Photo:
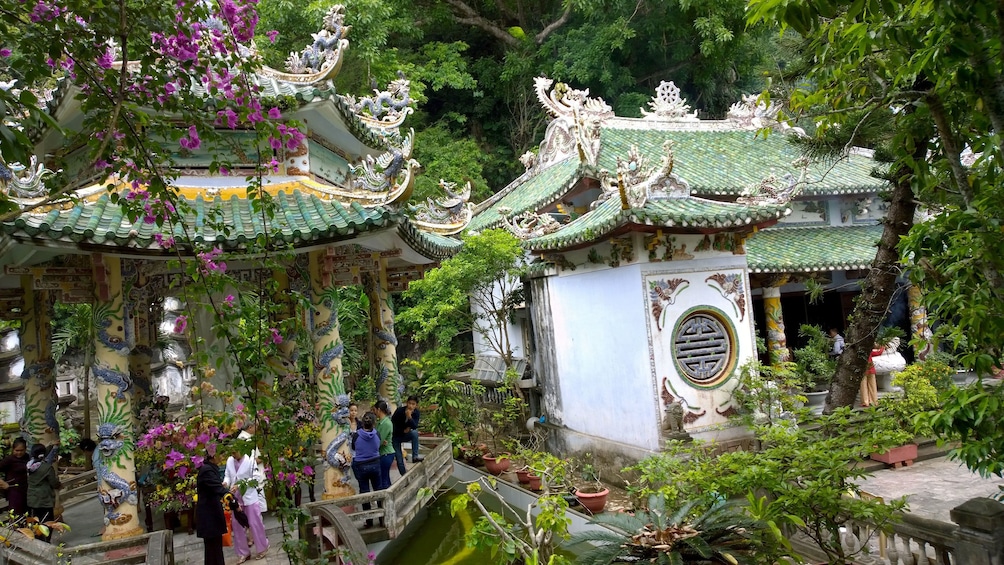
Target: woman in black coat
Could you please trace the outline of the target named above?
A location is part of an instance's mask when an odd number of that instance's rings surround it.
[[[225,565],[225,560],[223,549],[223,536],[227,531],[222,499],[229,491],[223,486],[220,471],[215,461],[215,455],[207,455],[197,474],[197,501],[195,509],[196,526],[197,536],[203,538],[205,547],[204,562],[208,565]]]

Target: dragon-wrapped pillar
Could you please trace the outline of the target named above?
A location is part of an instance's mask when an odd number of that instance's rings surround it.
[[[787,275],[769,277],[765,280],[762,288],[767,329],[767,337],[766,342],[770,363],[790,361],[790,353],[786,345],[786,339],[783,315],[780,299],[780,287],[784,285],[788,279]]]
[[[19,426],[31,446],[32,442],[50,445],[59,440],[59,424],[56,418],[57,398],[55,383],[55,367],[51,347],[52,339],[50,322],[51,304],[48,291],[33,290],[32,276],[22,276],[21,283],[24,294],[25,312],[22,321],[20,336],[20,345],[24,360],[24,370],[21,377],[24,381],[25,409]]]
[[[916,350],[916,358],[923,361],[929,354],[933,352],[933,334],[928,324],[928,318],[926,308],[922,301],[922,293],[919,287],[915,285],[910,285],[908,289],[908,295],[910,310],[911,332],[914,343],[924,343],[923,347]]]
[[[350,496],[356,492],[349,483],[350,437],[350,425],[348,417],[350,398],[346,391],[342,363],[344,345],[340,338],[338,316],[332,279],[333,263],[326,250],[310,252],[309,266],[311,305],[308,327],[313,345],[312,367],[318,392],[321,441],[325,462],[323,499],[328,500]]]
[[[378,371],[376,382],[376,394],[378,398],[387,401],[393,412],[400,400],[399,374],[396,347],[397,341],[394,329],[394,313],[387,288],[386,261],[381,258],[379,273],[366,279],[366,290],[369,300],[369,314],[375,365]]]
[[[134,346],[133,324],[125,298],[131,290],[123,283],[134,279],[129,273],[124,273],[121,258],[96,254],[92,258],[96,297],[93,308],[93,318],[96,324],[95,361],[93,372],[96,380],[98,425],[97,430],[97,447],[93,456],[99,498],[103,506],[105,530],[102,539],[108,541],[141,535],[145,532],[138,519],[137,490],[134,458],[135,438],[133,427],[133,389],[129,369],[129,355]]]

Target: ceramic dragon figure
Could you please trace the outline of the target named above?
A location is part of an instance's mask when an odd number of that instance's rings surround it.
[[[340,394],[335,399],[335,404],[332,415],[339,432],[334,439],[330,442],[325,451],[325,459],[329,465],[335,468],[344,468],[349,466],[349,463],[343,454],[339,452],[342,446],[344,446],[350,437],[349,409],[350,399],[349,395],[345,394]],[[342,478],[342,483],[348,483],[349,479],[349,473],[343,473]]]
[[[124,503],[135,505],[137,501],[137,487],[135,481],[128,481],[117,474],[111,469],[109,463],[115,459],[126,443],[122,438],[123,432],[123,427],[114,423],[107,422],[99,424],[97,432],[99,440],[92,459],[99,485],[99,498],[105,509],[104,523],[119,525],[128,523],[132,516],[118,512],[118,507]]]

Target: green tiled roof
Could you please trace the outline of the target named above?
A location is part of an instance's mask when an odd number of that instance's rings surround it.
[[[420,230],[407,221],[399,226],[398,232],[404,241],[427,257],[438,259],[445,259],[459,251],[463,244],[461,240],[446,236]]]
[[[775,220],[787,214],[788,210],[785,205],[751,207],[696,198],[670,198],[647,201],[643,208],[622,210],[620,199],[615,197],[608,199],[591,212],[576,219],[557,232],[526,241],[527,247],[532,250],[552,250],[576,246],[598,240],[619,227],[628,224],[640,224],[664,227],[689,228],[689,229],[738,227]]]
[[[475,216],[468,227],[468,231],[478,231],[498,226],[501,219],[497,207],[510,207],[515,215],[529,210],[535,211],[554,200],[574,184],[580,177],[578,158],[574,156],[549,167],[525,180],[521,184],[509,188],[508,193],[497,202]]]
[[[877,244],[883,232],[883,225],[854,225],[844,226],[781,228],[777,227],[761,230],[746,240],[747,259],[751,272],[784,273],[857,269],[869,268],[875,257]]]
[[[23,215],[2,225],[2,232],[12,236],[24,236],[83,244],[159,250],[153,235],[164,232],[157,225],[144,223],[141,218],[134,222],[125,217],[120,206],[111,202],[108,195],[102,195],[98,200],[66,210],[53,210],[44,215]],[[315,196],[296,191],[291,194],[282,192],[275,196],[276,209],[267,231],[271,237],[294,244],[326,240],[337,240],[376,228],[387,227],[403,218],[399,213],[383,207],[368,209],[356,204],[347,206],[335,201],[325,201]],[[232,197],[228,200],[217,198],[208,201],[200,197],[186,202],[190,207],[183,222],[189,229],[195,243],[217,243],[229,248],[239,247],[265,233],[266,229],[262,216],[254,211],[249,200]],[[187,240],[180,224],[172,233],[179,243]],[[229,229],[229,233],[223,233],[212,226],[221,223]]]
[[[668,131],[653,129],[630,129],[613,127],[608,123],[601,131],[601,148],[598,163],[599,168],[615,171],[617,156],[625,160],[632,145],[637,146],[652,167],[657,165],[663,157],[663,142],[668,139],[673,141],[674,163],[673,172],[688,183],[694,195],[738,195],[749,186],[758,182],[772,172],[780,179],[787,172],[797,177],[800,172],[790,165],[801,155],[801,149],[788,142],[783,134],[773,133],[765,138],[753,131],[718,130],[684,131]],[[845,160],[835,163],[816,163],[810,166],[803,195],[830,195],[875,192],[884,188],[887,183],[870,175],[876,164],[871,158],[860,155],[851,155]]]

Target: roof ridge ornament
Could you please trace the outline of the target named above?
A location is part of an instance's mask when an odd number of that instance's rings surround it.
[[[37,156],[31,155],[29,166],[25,166],[19,162],[15,162],[8,165],[0,156],[0,192],[23,208],[28,204],[27,200],[42,198],[49,193],[43,181],[45,178],[56,173],[38,162]]]
[[[805,135],[804,129],[797,127],[793,127],[788,124],[781,113],[781,106],[769,100],[763,101],[760,96],[752,94],[743,94],[740,101],[732,104],[727,114],[728,121],[742,129],[758,130],[765,128],[772,128],[779,129],[783,132],[791,132],[801,136]]]
[[[601,98],[590,98],[588,89],[580,90],[570,88],[566,83],[557,83],[552,91],[548,91],[554,83],[553,79],[541,76],[534,79],[534,83],[537,96],[545,110],[554,117],[574,117],[580,114],[590,114],[602,119],[613,117],[614,113],[612,108]]]
[[[436,199],[427,198],[426,202],[408,206],[408,210],[412,213],[414,218],[413,223],[422,230],[442,235],[451,235],[461,232],[466,228],[473,216],[473,206],[469,201],[472,190],[472,184],[468,181],[462,191],[456,192],[456,182],[450,182],[440,179],[439,184],[448,197]]]
[[[374,202],[375,206],[406,201],[412,189],[414,180],[414,170],[419,164],[416,160],[411,158],[413,144],[414,130],[410,130],[398,146],[390,146],[388,151],[376,157],[368,154],[356,164],[349,164],[351,174],[349,187],[353,192],[376,193],[385,192],[388,196],[381,202]]]
[[[690,107],[681,95],[681,89],[672,81],[662,81],[656,89],[656,94],[648,103],[652,110],[651,112],[641,108],[644,119],[656,121],[687,122],[699,122],[698,110],[690,111]]]
[[[772,171],[758,183],[748,186],[736,200],[737,204],[748,206],[774,205],[787,203],[800,193],[805,185],[809,162],[809,158],[802,156],[791,163],[793,167],[800,169],[800,173],[797,179],[789,172],[784,173],[780,180]]]
[[[381,91],[377,89],[374,81],[373,89],[374,95],[363,97],[357,101],[353,95],[347,94],[341,96],[361,120],[370,127],[388,130],[397,129],[408,115],[413,112],[410,95],[410,82],[401,70],[397,72],[398,78],[389,83],[387,90]]]
[[[317,32],[312,34],[313,42],[305,47],[301,52],[291,52],[285,63],[288,72],[283,72],[263,66],[264,73],[280,80],[293,83],[312,84],[334,78],[340,69],[349,42],[346,38],[351,27],[344,24],[345,6],[337,3],[329,9],[322,21],[322,28]]]
[[[526,211],[516,215],[512,214],[512,209],[503,205],[496,209],[506,230],[522,241],[543,236],[557,231],[562,227],[550,214],[538,214],[531,211]]]
[[[588,89],[584,90],[571,89],[567,84],[559,83],[555,84],[553,80],[545,77],[536,77],[534,83],[538,98],[546,111],[555,118],[548,125],[535,165],[537,171],[577,153],[580,161],[595,167],[600,149],[600,130],[605,120],[614,117],[613,109],[601,98],[590,98]],[[548,92],[553,84],[554,88]]]
[[[615,178],[606,169],[600,173],[603,193],[590,207],[594,209],[607,199],[615,195],[619,196],[622,210],[642,208],[648,200],[655,200],[673,198],[685,198],[690,196],[689,183],[672,173],[676,159],[672,150],[673,142],[668,140],[663,143],[664,154],[658,166],[648,168],[646,160],[636,145],[631,146],[626,160],[617,156],[617,169]]]

